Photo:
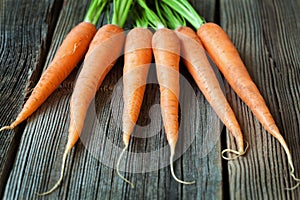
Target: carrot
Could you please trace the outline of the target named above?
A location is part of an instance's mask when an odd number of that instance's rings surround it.
[[[177,142],[179,125],[178,122],[178,110],[179,102],[178,104],[179,90],[179,71],[180,49],[180,44],[178,39],[176,35],[173,31],[166,28],[158,30],[154,33],[152,43],[156,66],[157,74],[158,81],[160,86],[160,92],[161,96],[160,98],[162,117],[168,141],[170,145],[171,151],[171,155],[174,155],[175,146]]]
[[[124,104],[122,120],[123,141],[125,145],[123,152],[128,148],[130,137],[136,123],[141,107],[146,86],[146,82],[149,68],[152,58],[152,48],[151,50],[152,32],[145,28],[133,28],[128,34],[126,38],[125,47],[124,63],[123,76],[123,96]],[[119,165],[122,154],[121,154],[118,161],[117,168],[118,175],[124,180],[129,183],[134,187],[132,183],[128,182],[119,172]]]
[[[59,186],[62,181],[64,173],[64,169],[67,156],[80,137],[81,132],[83,128],[85,119],[89,105],[107,74],[112,69],[122,50],[125,37],[124,32],[120,25],[114,24],[108,24],[103,26],[98,30],[91,43],[88,51],[85,57],[83,66],[76,81],[76,83],[71,97],[70,106],[70,124],[68,134],[68,139],[63,156],[60,178],[54,186],[50,190],[38,195],[46,195],[52,193]],[[117,20],[113,18],[113,23],[120,23],[115,21]],[[132,4],[128,0],[125,4]]]
[[[78,62],[82,59],[88,48],[89,44],[93,37],[96,32],[96,28],[92,23],[88,22],[82,22],[71,30],[64,40],[48,67],[42,75],[36,86],[34,88],[30,96],[24,105],[17,117],[9,126],[5,126],[0,129],[0,131],[7,129],[13,129],[18,125],[25,120],[39,108],[39,107],[52,93],[70,73],[74,68]]]
[[[163,121],[167,139],[170,147],[170,163],[171,173],[174,179],[178,182],[185,184],[193,184],[194,182],[189,182],[183,181],[177,178],[174,172],[173,164],[173,160],[175,152],[175,149],[178,138],[178,129],[179,125],[178,120],[178,110],[179,102],[178,104],[179,90],[179,71],[180,49],[180,45],[179,40],[174,31],[169,29],[165,28],[165,22],[160,20],[160,18],[149,8],[144,0],[137,0],[138,4],[144,9],[146,19],[148,20],[150,26],[156,30],[152,38],[152,49],[154,54],[156,66],[158,82],[160,86],[160,93],[161,95],[160,100],[162,116]],[[155,2],[156,8],[158,8],[158,1]]]
[[[70,150],[74,145],[78,138],[83,127],[85,115],[91,101],[94,97],[96,93],[107,74],[111,69],[119,56],[123,47],[124,37],[123,29],[116,25],[111,24],[107,24],[99,29],[95,36],[90,46],[89,50],[85,59],[83,67],[77,79],[71,99],[70,108],[70,120],[71,122],[69,130],[69,136],[67,145],[66,149]]]
[[[183,16],[198,30],[197,33],[204,47],[221,72],[222,72],[225,78],[236,93],[249,108],[268,133],[275,137],[282,146],[286,154],[290,168],[290,175],[297,183],[293,188],[286,188],[292,190],[296,188],[300,185],[300,179],[295,177],[294,170],[294,166],[291,153],[286,142],[280,132],[263,98],[255,84],[252,80],[237,50],[227,34],[221,27],[214,23],[206,23],[204,19],[197,13],[187,0],[161,0],[164,2]]]
[[[128,34],[126,38],[125,49],[123,76],[123,83],[124,87],[123,96],[124,103],[122,129],[124,134],[123,137],[123,141],[126,146],[128,145],[130,135],[138,118],[139,113],[142,102],[145,89],[146,85],[147,76],[149,68],[152,58],[152,51],[151,47],[152,33],[151,31],[145,28],[133,28]]]
[[[47,68],[42,75],[36,86],[33,89],[31,94],[28,99],[25,103],[22,109],[16,118],[9,126],[5,126],[0,129],[0,131],[14,128],[24,121],[38,109],[53,92],[67,77],[76,66],[82,59],[87,51],[90,43],[97,30],[95,26],[98,20],[100,15],[106,4],[107,0],[93,0],[90,5],[86,15],[83,22],[80,23],[71,30],[65,38],[56,53],[53,59]]]
[[[160,93],[161,95],[160,100],[162,116],[163,121],[168,142],[170,146],[170,158],[171,172],[175,180],[181,183],[186,184],[192,184],[195,182],[187,182],[180,180],[175,176],[173,168],[173,158],[175,153],[175,149],[178,138],[178,132],[179,128],[178,119],[178,108],[179,104],[178,102],[180,86],[179,85],[179,71],[180,49],[180,44],[179,40],[174,31],[166,28],[163,28],[156,31],[153,36],[152,43],[153,51],[155,59],[157,74],[158,82],[160,86]]]
[[[133,10],[133,16],[135,19],[136,24],[135,28],[130,31],[129,32],[126,38],[124,51],[123,88],[123,99],[124,103],[122,119],[123,142],[125,146],[122,151],[117,162],[117,172],[118,176],[126,182],[130,184],[133,189],[135,185],[130,181],[120,174],[119,167],[121,159],[125,152],[128,148],[130,140],[131,135],[139,115],[140,110],[142,103],[145,90],[147,77],[151,61],[152,61],[152,50],[151,46],[152,38],[152,32],[147,29],[148,25],[148,22],[144,15],[146,13],[142,11],[141,17],[136,10]]]
[[[161,2],[160,6],[163,11],[164,18],[169,20],[167,25],[174,29],[180,41],[181,45],[181,53],[183,57],[183,61],[191,75],[192,75],[196,83],[218,116],[231,133],[232,133],[236,140],[238,148],[238,151],[227,149],[222,152],[226,151],[234,153],[240,156],[245,154],[244,144],[242,132],[239,124],[232,109],[223,93],[218,81],[212,68],[208,60],[204,49],[202,45],[200,40],[195,32],[190,28],[185,25],[185,20],[181,18],[178,14],[170,9],[165,3]],[[222,155],[224,159],[230,159]]]
[[[68,139],[63,157],[63,161],[61,175],[60,179],[57,183],[52,189],[47,192],[43,193],[43,195],[48,194],[55,190],[59,185],[62,180],[64,167],[67,155],[78,140],[81,132],[83,128],[85,116],[89,106],[97,91],[109,71],[110,71],[118,57],[122,49],[124,37],[123,29],[118,26],[112,24],[108,24],[99,29],[96,34],[91,44],[86,57],[85,56],[84,64],[77,79],[71,99],[70,106],[70,125],[68,133]]]
[[[255,84],[252,80],[237,50],[232,42],[226,33],[221,27],[214,23],[206,23],[198,29],[197,33],[201,40],[205,48],[208,52],[214,62],[215,62],[219,69],[223,74],[225,78],[233,89],[242,100],[250,109],[258,120],[267,131],[280,142],[286,153],[289,165],[291,169],[290,174],[293,178],[295,180],[299,182],[296,186],[297,188],[300,184],[300,179],[296,178],[294,174],[294,167],[291,154],[287,144],[280,132],[263,98]],[[291,188],[294,189],[295,187]]]
[[[232,151],[239,155],[245,154],[243,137],[241,129],[233,111],[228,102],[222,90],[211,66],[208,60],[203,47],[197,35],[191,28],[182,26],[176,29],[177,36],[179,37],[181,44],[181,49],[182,55],[184,59],[184,63],[200,89],[205,97],[219,117],[224,124],[233,135],[235,137],[238,149],[238,152]]]

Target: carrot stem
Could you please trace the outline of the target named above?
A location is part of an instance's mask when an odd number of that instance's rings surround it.
[[[160,2],[159,6],[158,4],[158,0],[155,0],[156,6],[157,4],[156,8],[158,13],[162,13],[159,11],[161,10],[163,11],[162,14],[159,14],[160,19],[166,23],[169,28],[174,29],[175,29],[182,26],[186,26],[186,24],[185,20],[181,15],[180,17],[179,13],[175,12],[169,6],[163,2]]]
[[[137,27],[142,28],[148,28],[148,21],[146,17],[145,16],[145,11],[143,10],[138,10],[138,11],[136,10],[140,8],[138,7],[132,11],[133,18],[135,19],[135,23],[134,27],[137,28]]]
[[[204,18],[200,16],[199,15],[192,5],[186,0],[162,0],[162,1],[174,10],[180,14],[180,15],[185,17],[188,21],[190,23],[196,28],[198,28],[206,22]]]
[[[100,16],[107,4],[108,0],[92,0],[92,1],[85,16],[84,20],[85,22],[89,22],[95,25],[96,25]]]
[[[145,17],[147,20],[149,25],[156,30],[162,28],[166,27],[165,26],[165,25],[155,13],[155,12],[152,11],[147,5],[145,0],[137,0],[137,2],[140,6],[141,7],[143,8],[145,13],[144,12]]]
[[[133,0],[113,0],[114,7],[114,11],[112,19],[112,24],[118,25],[119,27],[123,27],[126,21],[127,17],[129,11]]]
[[[155,0],[155,10],[156,8],[157,15],[162,23],[166,25],[167,24],[165,19],[162,17],[162,12],[161,14],[160,7],[158,1],[159,0]]]
[[[106,4],[107,2],[104,3],[102,3],[100,8],[99,6],[99,9],[98,9],[92,22],[95,26],[96,25],[101,14],[104,9],[107,5]]]

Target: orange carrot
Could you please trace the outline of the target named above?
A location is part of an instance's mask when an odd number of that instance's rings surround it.
[[[94,97],[96,93],[107,74],[111,69],[118,58],[122,50],[123,45],[125,36],[124,35],[123,29],[116,25],[109,24],[100,28],[96,34],[92,42],[85,58],[83,67],[77,79],[71,99],[70,108],[70,121],[69,136],[67,145],[66,149],[70,150],[74,145],[78,139],[84,124],[84,121],[87,110],[91,101]]]
[[[193,25],[197,30],[198,28],[197,34],[204,46],[215,63],[233,89],[249,108],[267,131],[278,140],[284,149],[287,156],[288,162],[291,169],[290,174],[294,180],[298,182],[295,186],[289,189],[294,189],[300,185],[300,179],[295,177],[294,171],[294,167],[290,151],[273,118],[263,98],[255,84],[252,80],[243,62],[240,57],[238,52],[234,45],[226,33],[221,27],[214,23],[206,23],[205,19],[200,16],[190,3],[186,0],[161,0],[181,15]]]
[[[230,151],[242,156],[245,152],[242,132],[239,125],[234,113],[221,89],[221,88],[213,70],[208,60],[203,47],[200,40],[195,32],[190,28],[185,26],[181,26],[175,30],[176,33],[180,40],[181,44],[181,51],[183,58],[184,63],[200,89],[210,104],[221,120],[233,135],[235,137],[238,148],[238,151],[230,150]]]
[[[55,190],[60,184],[62,180],[66,158],[68,154],[72,148],[78,140],[84,125],[84,120],[90,103],[94,97],[102,82],[107,74],[111,69],[118,58],[122,49],[124,41],[125,36],[122,28],[116,25],[109,24],[100,28],[97,32],[92,41],[89,49],[84,60],[84,63],[76,82],[72,95],[70,105],[70,125],[68,133],[68,139],[63,157],[62,167],[61,171],[61,175],[57,183],[53,187],[53,188],[46,192],[39,195],[45,195],[49,194]]]
[[[208,52],[212,59],[218,67],[223,74],[225,78],[233,89],[237,94],[245,103],[251,110],[256,118],[260,121],[265,129],[280,142],[286,153],[288,160],[289,165],[291,169],[290,174],[293,178],[295,180],[299,182],[295,187],[291,188],[292,190],[300,185],[300,179],[296,178],[294,174],[294,167],[290,151],[273,118],[263,98],[255,84],[252,80],[242,60],[241,59],[237,50],[227,34],[221,27],[214,23],[206,23],[198,29],[197,33],[201,40],[205,48]]]
[[[124,63],[123,76],[123,96],[124,104],[122,120],[123,141],[125,145],[125,147],[119,157],[117,167],[117,172],[120,177],[127,182],[133,187],[132,183],[119,173],[119,164],[122,156],[128,147],[130,139],[131,134],[138,118],[143,99],[146,86],[146,82],[149,68],[152,60],[152,50],[151,46],[152,36],[152,32],[145,28],[133,28],[128,34],[126,38],[125,47]]]
[[[175,180],[181,183],[188,184],[192,184],[195,182],[188,182],[182,181],[177,178],[174,173],[173,166],[173,158],[175,153],[175,149],[178,138],[178,132],[179,128],[178,119],[178,110],[179,102],[178,104],[179,92],[179,71],[180,49],[180,42],[174,31],[166,28],[161,28],[163,29],[159,29],[154,33],[152,41],[152,46],[155,59],[157,74],[158,81],[160,86],[160,100],[162,116],[163,121],[168,142],[170,146],[170,150],[171,154],[170,158],[171,172]]]
[[[91,43],[88,51],[85,57],[83,66],[76,81],[76,83],[71,97],[70,106],[70,124],[68,132],[68,139],[63,156],[60,178],[54,186],[50,190],[38,195],[46,195],[51,193],[59,186],[63,179],[66,157],[78,140],[82,131],[88,109],[92,100],[107,74],[112,68],[120,55],[121,51],[122,51],[125,38],[124,32],[122,28],[124,25],[133,0],[124,1],[118,0],[113,0],[114,7],[114,11],[112,20],[112,24],[108,24],[103,26],[98,30]],[[103,1],[92,1],[91,7],[97,9],[97,3],[103,8],[107,0]],[[99,11],[94,15],[99,16]]]
[[[127,145],[128,147],[130,136],[138,118],[143,99],[149,67],[152,60],[152,50],[151,46],[152,36],[152,32],[145,28],[133,28],[128,34],[126,38],[125,48],[123,76],[123,95],[124,105],[122,121],[123,141],[126,147]]]
[[[56,53],[52,61],[41,77],[21,111],[18,115],[14,122],[12,122],[9,126],[5,126],[0,129],[0,131],[7,129],[13,129],[18,125],[25,120],[39,108],[39,107],[63,81],[67,77],[77,64],[83,57],[86,52],[91,41],[96,32],[96,27],[92,23],[86,22],[81,22],[71,30],[64,40],[62,44]]]

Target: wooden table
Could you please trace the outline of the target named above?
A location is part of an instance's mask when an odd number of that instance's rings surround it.
[[[89,119],[90,125],[89,132],[104,136],[101,140],[79,141],[68,157],[63,181],[60,187],[45,199],[55,199],[246,199],[300,199],[300,188],[290,192],[283,189],[296,183],[288,175],[289,169],[285,153],[277,141],[266,132],[245,105],[224,81],[226,95],[241,125],[245,139],[251,145],[245,156],[228,162],[221,158],[221,150],[230,147],[235,149],[234,142],[227,132],[183,65],[181,65],[182,79],[191,86],[192,90],[181,90],[181,137],[187,141],[186,134],[192,136],[185,152],[174,162],[175,172],[180,178],[187,180],[196,180],[196,184],[187,186],[178,183],[171,177],[169,166],[143,172],[143,166],[160,166],[160,159],[152,158],[139,163],[134,156],[127,156],[126,169],[124,160],[121,169],[138,173],[121,172],[135,184],[137,188],[133,189],[118,177],[114,165],[119,152],[111,150],[107,142],[119,148],[123,147],[121,136],[120,121],[123,103],[121,78],[123,58],[121,57],[114,68],[108,75],[96,96],[94,104],[96,118]],[[299,126],[300,120],[300,51],[299,34],[300,5],[299,0],[282,1],[278,0],[200,0],[191,2],[208,21],[213,21],[221,25],[233,40],[250,74],[260,90],[291,150],[296,170],[295,175],[300,178],[300,130]],[[89,4],[89,1],[31,0],[1,0],[0,79],[0,126],[8,125],[17,115],[28,95],[69,30],[82,20]],[[62,154],[66,143],[69,120],[69,101],[80,64],[76,69],[35,113],[24,123],[14,130],[1,132],[0,137],[1,150],[0,169],[0,194],[3,199],[34,199],[39,197],[34,193],[47,190],[56,182],[60,174]],[[138,123],[140,129],[148,133],[152,130],[159,130],[147,138],[134,137],[130,144],[129,152],[143,153],[168,148],[159,112],[159,90],[157,84],[148,84],[142,111]],[[150,75],[155,76],[155,67],[151,66]],[[98,27],[107,22],[103,19],[99,22]],[[167,158],[167,151],[163,151],[162,158]],[[107,159],[114,162],[107,164]],[[185,96],[191,96],[190,101]]]

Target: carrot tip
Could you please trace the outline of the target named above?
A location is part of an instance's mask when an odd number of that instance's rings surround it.
[[[299,181],[296,185],[290,188],[285,188],[285,190],[291,191],[297,189],[295,188],[299,187],[300,183]]]
[[[300,182],[300,179],[296,177],[294,173],[293,172],[291,173],[290,174],[295,181]]]
[[[132,188],[134,188],[134,184],[130,181],[120,174],[119,167],[121,159],[123,156],[125,152],[128,148],[128,144],[127,146],[126,144],[120,155],[117,162],[117,172],[118,176],[122,179],[127,183],[131,185]]]
[[[247,143],[245,140],[246,146],[245,150],[241,150],[237,151],[232,149],[224,149],[222,152],[222,158],[226,160],[233,160],[239,157],[244,155],[246,152],[249,146],[248,142]],[[227,153],[231,153],[237,155],[233,157],[226,157],[224,154]]]
[[[290,188],[285,188],[285,190],[291,191],[299,187],[300,183],[300,179],[296,177],[293,171],[291,171],[290,174],[291,178],[292,177],[294,181],[299,182],[297,184]]]
[[[174,151],[171,149],[170,163],[171,173],[173,177],[177,182],[188,185],[196,183],[194,182],[196,181],[191,181],[189,182],[181,180],[177,178],[174,172],[173,163]]]
[[[296,185],[290,188],[285,188],[285,189],[290,191],[296,189],[298,186],[299,188],[300,183],[300,179],[295,176],[294,172],[295,170],[291,154],[286,144],[282,144],[283,148],[284,147],[287,157],[290,168],[291,169],[289,175],[290,173],[290,175],[293,179],[294,181],[299,182]]]
[[[67,156],[70,150],[71,149],[67,148],[64,153],[63,158],[61,170],[61,174],[59,179],[55,185],[49,190],[43,193],[35,193],[39,196],[43,196],[47,195],[51,193],[58,188],[58,187],[61,183],[63,178],[65,165],[66,159]]]
[[[233,160],[241,156],[241,153],[238,151],[231,149],[224,149],[222,152],[222,158],[226,160]],[[236,155],[232,157],[226,157],[224,154],[227,153],[231,153]]]
[[[0,129],[0,132],[4,130],[10,130],[14,128],[14,126],[10,126],[12,125],[8,126],[5,126]]]

